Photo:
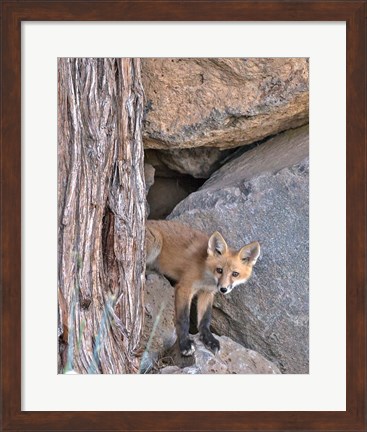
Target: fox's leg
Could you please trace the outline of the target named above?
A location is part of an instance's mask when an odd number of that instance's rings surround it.
[[[198,295],[197,307],[198,319],[198,327],[200,335],[200,339],[206,347],[215,353],[219,351],[220,347],[219,341],[213,336],[210,330],[210,326],[212,306],[214,297],[214,293],[209,292],[205,291],[201,291]]]
[[[185,356],[189,356],[193,354],[195,350],[194,342],[190,339],[189,334],[190,307],[193,294],[191,286],[179,283],[176,287],[175,299],[176,319],[176,328],[179,346],[181,354]]]

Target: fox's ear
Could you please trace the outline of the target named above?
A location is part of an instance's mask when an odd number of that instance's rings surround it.
[[[214,256],[217,255],[221,255],[225,253],[227,251],[228,247],[224,239],[220,233],[215,231],[209,239],[208,244],[208,250],[207,248],[208,255]]]
[[[251,265],[255,265],[258,258],[260,254],[260,244],[257,242],[253,242],[245,246],[239,251],[239,255],[241,259],[242,260],[251,264]]]

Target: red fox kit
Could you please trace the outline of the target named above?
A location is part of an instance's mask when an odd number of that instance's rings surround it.
[[[177,282],[175,289],[176,328],[181,355],[188,356],[194,354],[195,348],[189,336],[189,325],[190,309],[192,298],[197,294],[197,319],[200,338],[204,345],[215,353],[220,349],[219,341],[212,335],[210,328],[211,313],[214,296],[217,292],[228,294],[236,286],[247,281],[250,277],[254,266],[260,253],[260,246],[258,242],[254,242],[242,247],[239,251],[231,250],[220,233],[216,232],[210,236],[174,221],[156,221],[148,220],[146,227],[147,266],[156,270]]]

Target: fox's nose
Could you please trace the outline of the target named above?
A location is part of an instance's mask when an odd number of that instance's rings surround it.
[[[220,292],[225,293],[227,292],[227,288],[223,287],[221,287],[220,290]]]

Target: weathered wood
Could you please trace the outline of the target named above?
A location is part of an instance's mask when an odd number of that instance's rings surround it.
[[[144,281],[145,258],[144,253],[145,188],[143,170],[143,151],[141,129],[143,106],[143,94],[140,75],[140,61],[136,59],[59,59],[58,69],[58,264],[60,364],[63,370],[71,368],[80,373],[125,373],[138,371],[138,362],[137,354],[142,326],[142,289]]]

